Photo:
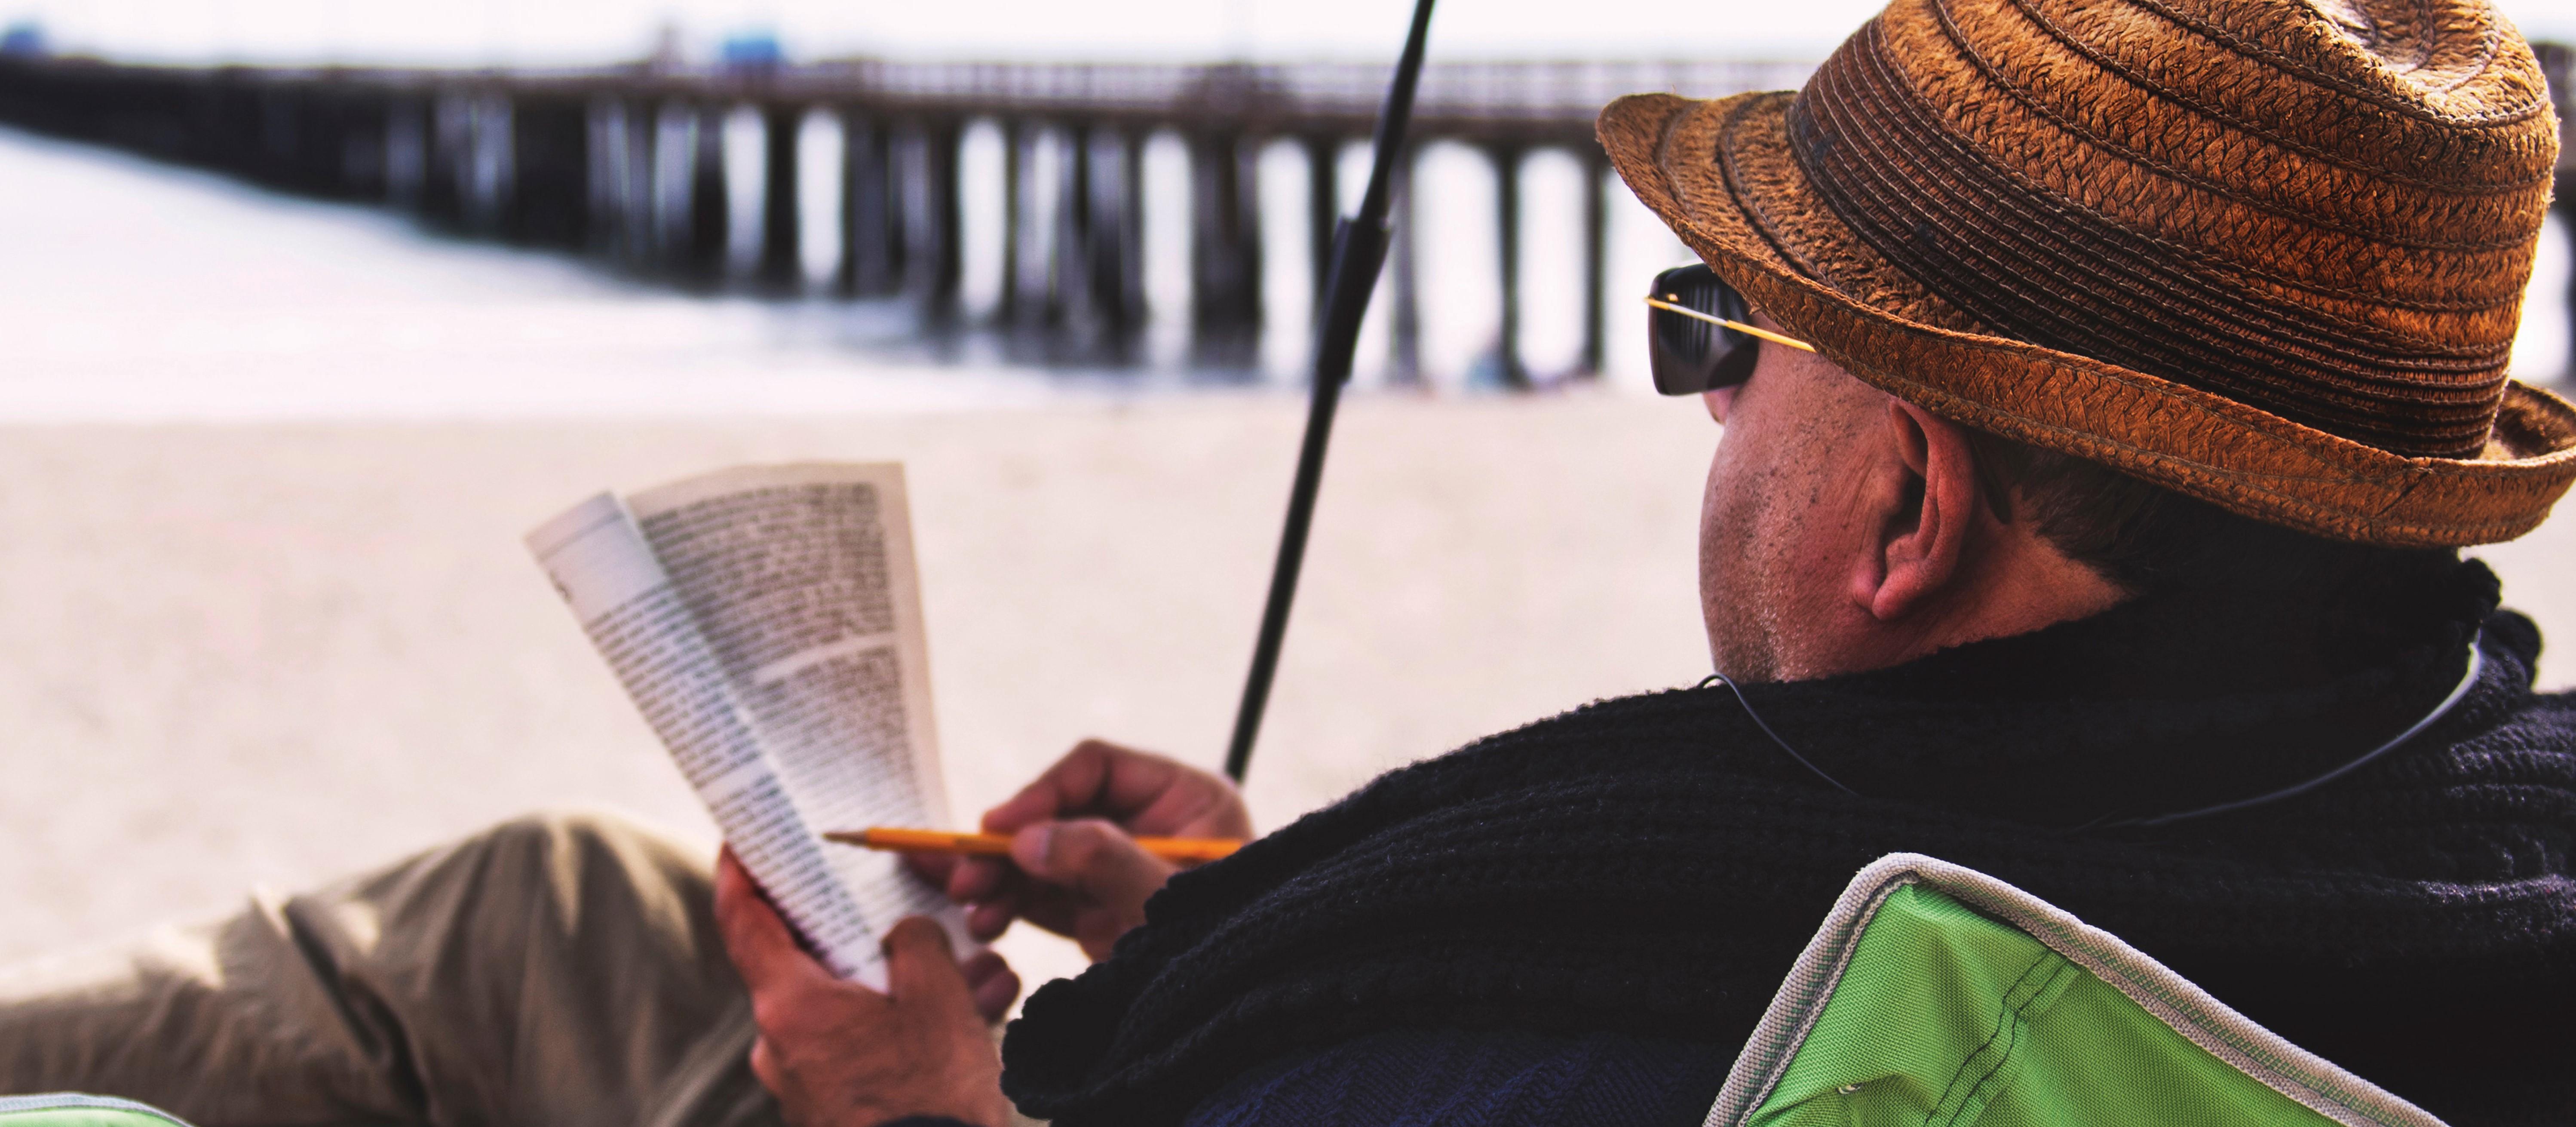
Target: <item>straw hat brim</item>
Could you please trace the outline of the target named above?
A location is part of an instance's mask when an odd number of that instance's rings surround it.
[[[1632,95],[1605,107],[1596,126],[1607,156],[1636,196],[1750,301],[1858,379],[1959,423],[2088,459],[2252,517],[2333,538],[2401,547],[2461,546],[2509,540],[2539,525],[2576,477],[2576,407],[2548,392],[2509,381],[2492,435],[2477,459],[2408,457],[2339,437],[2212,393],[2124,367],[1989,334],[1869,248],[1817,196],[1791,154],[1785,116],[1792,94],[1776,91],[1702,101],[1665,94]]]

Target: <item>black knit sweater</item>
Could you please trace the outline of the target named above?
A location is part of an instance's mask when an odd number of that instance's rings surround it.
[[[1890,671],[1746,689],[1761,718],[1850,794],[1778,749],[1723,686],[1606,701],[1389,774],[1341,802],[1171,883],[1108,961],[1035,993],[1005,1042],[1005,1089],[1026,1112],[1070,1126],[1166,1124],[1258,1062],[1390,1028],[1606,1032],[1696,1042],[1730,1058],[1851,873],[1892,850],[1923,852],[1999,875],[2127,939],[2275,1031],[2461,1125],[2576,1123],[2576,694],[2534,696],[2529,683],[2540,640],[2526,618],[2496,611],[2494,578],[2474,562],[2445,571],[2372,608],[2283,616],[2248,596],[2162,595],[2038,633],[1963,646]],[[2406,745],[2313,792],[2231,813],[2144,828],[2135,819],[2261,795],[2331,770],[2403,730],[2457,686],[2479,630],[2485,667],[2460,705]]]

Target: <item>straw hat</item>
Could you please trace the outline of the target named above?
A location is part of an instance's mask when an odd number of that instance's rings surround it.
[[[2260,519],[2336,538],[2397,546],[2465,545],[2510,539],[2536,526],[2576,476],[2576,407],[2506,378],[2506,363],[2552,182],[2559,139],[2542,72],[2520,34],[2479,0],[1896,0],[1820,67],[1804,90],[1699,101],[1654,94],[1621,98],[1601,113],[1598,136],[1632,191],[1754,303],[1860,379],[1961,423],[2086,458]]]

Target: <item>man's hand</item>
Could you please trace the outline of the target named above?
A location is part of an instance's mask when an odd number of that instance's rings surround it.
[[[719,860],[714,905],[728,951],[749,989],[760,1035],[751,1052],[751,1067],[796,1127],[871,1127],[909,1115],[942,1116],[995,1127],[1008,1123],[1007,1105],[999,1090],[1000,1065],[966,971],[957,966],[942,928],[919,916],[902,921],[885,938],[889,990],[883,994],[835,977],[802,948],[728,848]],[[995,974],[1010,980],[994,1013],[1007,1006],[1018,984],[995,956],[981,974],[989,987]]]
[[[1145,852],[1132,841],[1135,836],[1247,838],[1251,831],[1249,815],[1235,787],[1224,778],[1158,756],[1094,740],[1082,743],[1021,792],[983,815],[984,832],[1013,834],[1012,862],[921,854],[907,857],[913,868],[968,908],[968,932],[988,942],[1018,917],[1076,940],[1092,960],[1104,959],[1119,936],[1143,922],[1143,904],[1178,868]]]

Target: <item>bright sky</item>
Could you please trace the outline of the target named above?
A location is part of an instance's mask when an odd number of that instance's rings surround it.
[[[1266,58],[1391,57],[1410,4],[1399,0],[959,0],[932,3],[837,0],[0,0],[0,22],[37,19],[58,47],[122,56],[182,60],[309,61],[538,64],[595,62],[641,55],[660,26],[677,27],[692,50],[702,50],[728,31],[766,27],[780,32],[792,56],[862,53],[920,57],[1205,59],[1240,54]],[[1433,52],[1450,57],[1818,57],[1884,3],[1878,0],[1444,0],[1434,25]],[[2576,38],[2576,0],[2502,0],[2501,6],[2534,38]]]

